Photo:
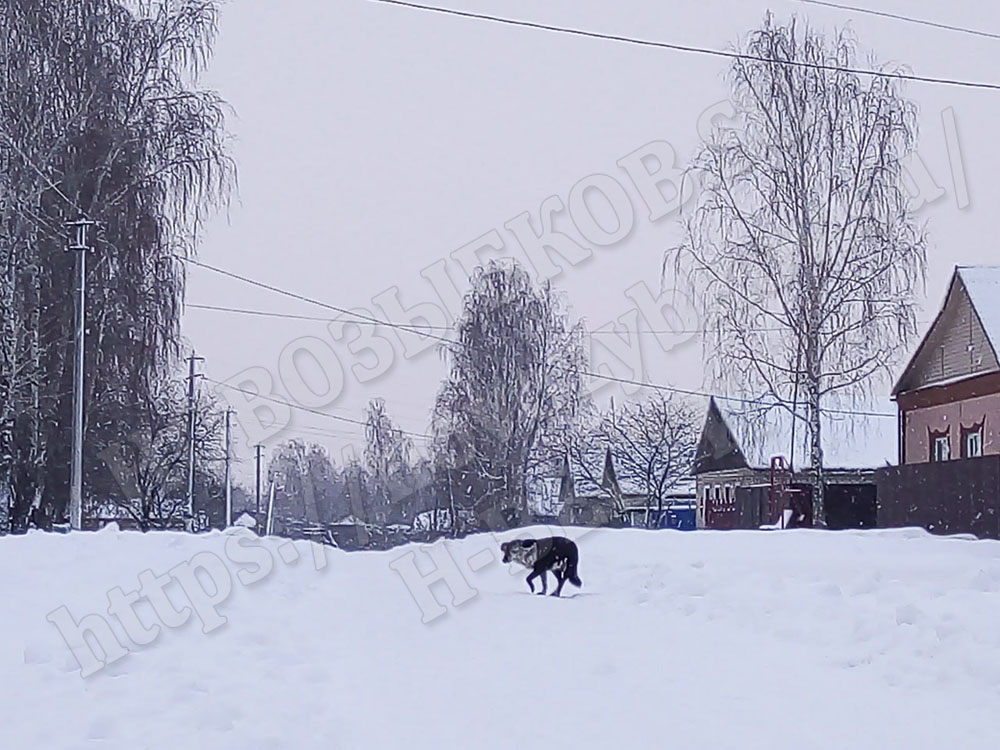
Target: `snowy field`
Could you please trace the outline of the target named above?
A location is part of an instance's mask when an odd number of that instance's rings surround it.
[[[515,575],[499,562],[496,537],[485,534],[441,547],[433,560],[413,546],[382,553],[344,553],[311,545],[217,533],[200,537],[108,531],[70,536],[37,534],[0,540],[0,672],[0,745],[13,750],[112,748],[139,750],[290,748],[682,748],[888,750],[995,748],[1000,737],[1000,543],[934,538],[917,531],[857,533],[787,532],[653,532],[573,529],[580,546],[582,590],[566,585],[563,600],[529,595],[520,568]],[[93,640],[84,647],[72,626],[81,619],[100,630],[106,621],[130,654],[101,634],[114,659],[106,665]],[[429,590],[419,577],[435,567],[447,577]],[[129,607],[139,588],[150,599]]]

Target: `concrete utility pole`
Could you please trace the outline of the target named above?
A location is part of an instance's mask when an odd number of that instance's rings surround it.
[[[189,431],[188,483],[187,494],[187,504],[185,516],[185,530],[192,533],[194,529],[194,481],[195,459],[195,432],[196,422],[195,399],[195,381],[198,376],[195,371],[195,361],[204,361],[203,357],[197,357],[193,352],[187,359],[189,366],[188,385]]]
[[[258,443],[255,447],[256,453],[256,457],[255,461],[256,467],[256,519],[258,526],[258,532],[259,534],[261,493],[261,457],[262,445]]]
[[[273,510],[276,486],[276,481],[272,480],[270,487],[267,517],[265,529],[265,535],[271,535],[273,531]]]
[[[225,515],[225,523],[227,528],[232,525],[232,505],[231,482],[231,415],[234,413],[232,409],[227,409],[225,416]]]
[[[78,530],[82,528],[82,466],[84,419],[84,380],[86,281],[86,254],[93,251],[88,242],[88,230],[95,222],[81,218],[76,221],[67,223],[71,233],[71,243],[66,250],[77,253],[77,288],[74,374],[74,404],[69,514],[71,528]]]

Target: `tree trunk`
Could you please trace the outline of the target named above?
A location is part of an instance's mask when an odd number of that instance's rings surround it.
[[[451,516],[451,533],[453,538],[457,538],[459,532],[453,484],[453,474],[449,470],[448,475],[449,501],[449,508]]]
[[[809,386],[810,425],[811,443],[811,468],[810,472],[812,488],[812,525],[817,528],[825,528],[825,516],[824,499],[825,481],[823,467],[822,434],[819,385],[817,380],[811,379]]]

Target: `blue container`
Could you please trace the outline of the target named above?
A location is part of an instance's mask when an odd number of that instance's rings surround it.
[[[696,529],[696,517],[694,505],[690,506],[676,506],[667,509],[662,520],[662,528],[688,531]]]

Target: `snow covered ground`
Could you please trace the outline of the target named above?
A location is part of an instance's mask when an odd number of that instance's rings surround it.
[[[433,561],[413,546],[382,553],[344,553],[301,543],[258,540],[244,532],[198,536],[109,532],[66,536],[40,534],[0,539],[0,745],[11,750],[97,748],[140,750],[287,748],[736,748],[836,750],[996,747],[1000,729],[1000,543],[934,538],[920,532],[658,532],[572,529],[581,549],[582,590],[566,586],[563,600],[528,595],[522,571],[500,565],[496,537],[486,534],[437,548]],[[77,658],[67,643],[83,648],[72,626],[86,616],[99,631],[107,621],[126,645],[126,629],[142,644],[102,668],[95,643]],[[435,568],[447,578],[429,589],[444,606],[435,603],[419,576]],[[140,589],[147,599],[134,606],[141,622],[132,622],[126,602]],[[102,633],[113,658],[118,647]]]

